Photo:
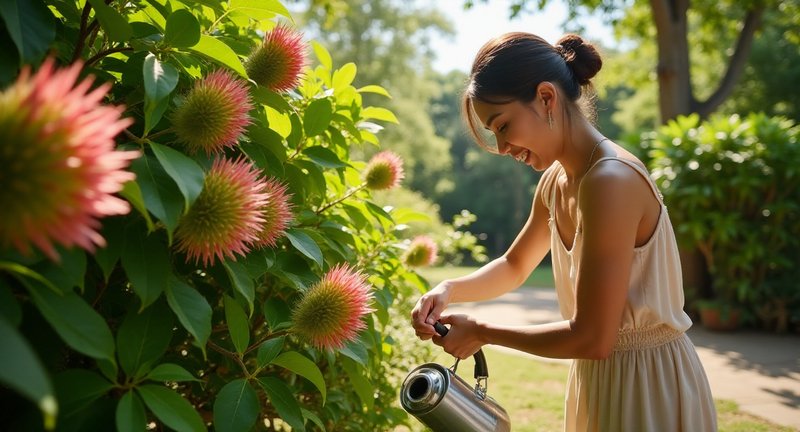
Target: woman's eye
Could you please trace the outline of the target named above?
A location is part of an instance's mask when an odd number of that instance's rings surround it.
[[[504,124],[498,128],[498,132],[501,133],[505,132],[507,130],[509,123],[506,123]]]

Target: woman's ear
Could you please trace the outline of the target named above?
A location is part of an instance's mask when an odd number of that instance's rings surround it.
[[[537,97],[544,105],[548,110],[556,110],[558,103],[558,94],[554,85],[551,82],[545,81],[539,84],[536,91]]]

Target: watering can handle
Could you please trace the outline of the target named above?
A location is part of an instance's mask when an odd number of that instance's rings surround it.
[[[477,379],[484,378],[488,378],[488,368],[484,354],[480,348],[473,356],[475,362],[474,377]],[[443,337],[449,332],[449,329],[440,322],[438,321],[433,324],[434,328],[439,335]]]

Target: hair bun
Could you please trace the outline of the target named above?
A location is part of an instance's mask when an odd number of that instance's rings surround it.
[[[574,34],[567,34],[560,39],[554,47],[564,59],[572,71],[577,82],[581,85],[586,85],[590,84],[590,80],[598,73],[602,66],[602,60],[598,52],[592,44],[587,42],[579,36]]]

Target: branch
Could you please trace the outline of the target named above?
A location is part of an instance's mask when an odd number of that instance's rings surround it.
[[[82,52],[86,37],[88,33],[87,28],[87,24],[91,7],[90,1],[87,1],[82,12],[79,33],[76,44],[71,61],[72,62],[76,61],[80,56],[81,52]]]
[[[315,211],[316,214],[319,215],[323,212],[331,207],[340,203],[366,187],[366,182],[348,192],[343,196],[336,200],[327,204]]]
[[[714,92],[706,101],[700,102],[695,102],[695,106],[693,111],[697,112],[702,118],[706,118],[728,98],[733,89],[736,82],[743,71],[752,46],[755,32],[760,26],[765,9],[764,5],[758,5],[749,10],[745,18],[744,25],[737,41],[735,51],[730,59],[727,70],[722,78],[718,87]]]
[[[116,52],[133,51],[133,47],[126,47],[118,47],[105,50],[98,53],[86,61],[85,66],[90,66],[104,57]]]
[[[219,353],[232,359],[237,362],[244,373],[247,379],[251,378],[251,374],[249,372],[246,366],[240,357],[236,354],[232,352],[227,350],[216,344],[209,339],[207,342],[208,346]]]

